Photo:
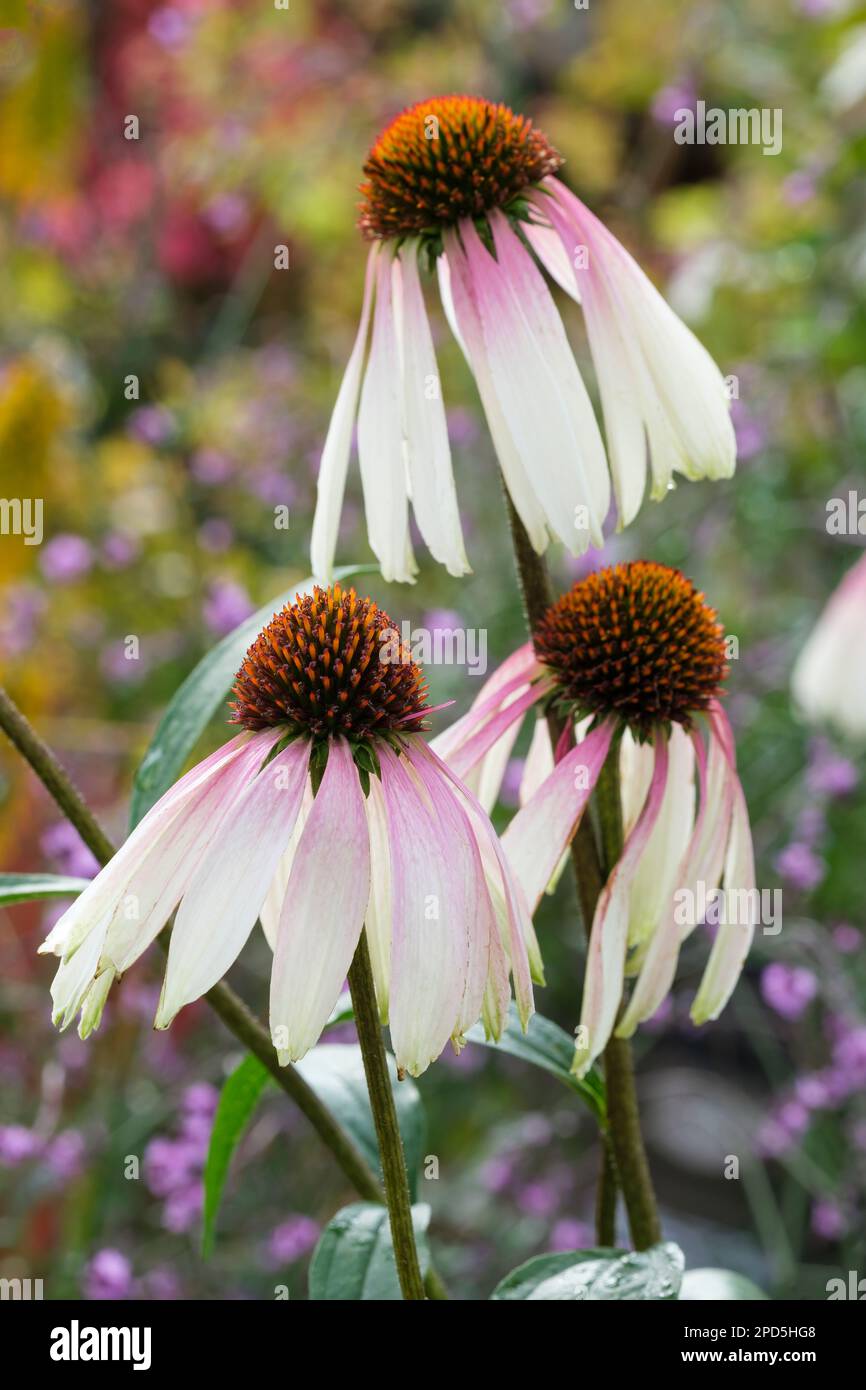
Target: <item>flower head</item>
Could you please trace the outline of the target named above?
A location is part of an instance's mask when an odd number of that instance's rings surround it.
[[[713,361],[620,244],[556,175],[562,160],[543,133],[521,114],[476,97],[450,96],[422,101],[398,115],[379,136],[366,160],[359,225],[370,246],[360,327],[339,392],[322,455],[311,549],[314,573],[326,578],[332,571],[355,419],[370,544],[387,579],[411,580],[417,572],[409,532],[409,499],[420,534],[434,557],[456,576],[469,572],[451,462],[449,431],[421,278],[435,267],[443,310],[475,379],[508,493],[537,552],[557,537],[577,556],[602,543],[613,489],[620,527],[629,524],[640,507],[650,477],[652,498],[663,499],[678,474],[692,479],[730,477],[735,467],[736,443],[724,381]],[[605,441],[543,272],[582,306],[605,426]]]
[[[660,1008],[673,982],[681,943],[705,916],[719,926],[691,1014],[697,1024],[718,1016],[733,990],[748,952],[757,919],[758,901],[748,812],[737,773],[733,735],[717,696],[726,671],[723,633],[714,613],[687,578],[662,566],[641,563],[600,571],[581,581],[547,610],[530,645],[519,650],[488,680],[468,714],[435,740],[436,748],[490,807],[496,798],[509,753],[525,714],[537,704],[565,715],[565,727],[554,750],[545,718],[537,719],[521,787],[522,806],[503,834],[503,847],[532,912],[556,878],[607,759],[616,759],[625,843],[599,898],[591,931],[574,1070],[583,1075],[613,1033],[626,1037]],[[636,980],[624,1010],[620,1012],[626,977]]]
[[[82,1036],[97,1027],[112,981],[141,955],[176,908],[156,1027],[167,1027],[180,1009],[207,991],[229,970],[259,916],[274,953],[270,997],[271,1034],[282,1063],[299,1059],[316,1043],[333,1010],[365,925],[381,1017],[389,1023],[398,1067],[418,1075],[450,1040],[457,1046],[479,1017],[497,1038],[508,1014],[510,972],[523,1025],[533,1011],[530,966],[542,978],[531,923],[489,819],[476,798],[427,746],[418,728],[427,707],[422,673],[401,645],[388,617],[369,600],[335,587],[299,597],[274,618],[249,649],[236,681],[233,718],[243,732],[188,773],[153,807],[112,860],[60,919],[41,948],[62,958],[52,990],[55,1022],[65,1028],[80,1010]]]
[[[550,671],[560,702],[571,707],[575,715],[616,716],[641,740],[651,737],[652,730],[675,722],[690,730],[696,715],[717,699],[727,670],[723,629],[702,595],[681,572],[656,563],[637,561],[590,574],[552,605],[533,635],[538,660]]]
[[[494,209],[507,209],[521,193],[561,167],[562,158],[530,120],[501,104],[459,94],[419,102],[400,113],[380,134],[365,161],[360,226],[366,237],[383,239],[435,233],[459,223],[463,218],[477,218]]]
[[[253,732],[278,725],[316,736],[335,734],[359,736],[425,726],[418,722],[426,709],[427,689],[421,671],[397,636],[390,618],[371,601],[337,585],[327,590],[319,588],[276,614],[249,650],[234,683],[233,722]]]

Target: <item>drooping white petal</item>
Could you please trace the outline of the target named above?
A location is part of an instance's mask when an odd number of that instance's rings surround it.
[[[502,837],[502,843],[507,859],[524,894],[531,914],[533,914],[556,868],[573,837],[604,763],[613,734],[613,724],[605,723],[591,732],[584,741],[565,755],[535,794],[513,818]]]
[[[583,1077],[604,1049],[613,1030],[623,991],[630,893],[634,872],[656,823],[663,799],[668,770],[668,748],[664,738],[657,741],[653,776],[646,802],[637,823],[625,842],[620,858],[610,874],[597,903],[589,943],[580,1023],[572,1070],[579,1077]]]
[[[340,388],[330,423],[320,463],[316,507],[311,534],[311,563],[314,575],[321,581],[327,581],[332,574],[356,413],[368,332],[379,243],[373,242],[367,263],[363,304],[359,329]]]
[[[509,495],[536,552],[543,553],[548,543],[548,532],[544,511],[499,397],[493,377],[474,284],[467,257],[455,231],[445,231],[444,241],[449,270],[450,303],[456,318],[459,339],[464,347],[480,396],[496,453]],[[447,313],[449,304],[443,299]]]
[[[60,918],[39,948],[39,954],[49,953],[68,957],[95,925],[108,921],[123,893],[130,876],[175,820],[210,779],[240,756],[248,742],[248,736],[242,733],[197,765],[175,783],[141,820],[111,860]],[[262,741],[262,758],[267,750],[267,742]]]
[[[848,737],[858,740],[866,739],[866,554],[847,574],[831,598],[797,659],[792,678],[793,697],[804,715],[812,722],[833,725]]]
[[[359,941],[370,893],[370,842],[363,794],[349,744],[339,737],[331,741],[325,772],[308,818],[293,865],[280,920],[271,978],[270,1001],[270,1031],[281,1063],[299,1060],[317,1041],[338,997]]]
[[[472,831],[480,857],[484,878],[498,928],[501,945],[511,969],[518,1012],[525,1030],[534,1009],[532,979],[544,983],[543,967],[537,941],[525,897],[505,855],[503,848],[488,816],[471,791],[449,766],[440,759],[433,749],[422,743],[417,748],[417,755],[432,763],[440,779],[449,784],[455,791]],[[499,968],[492,952],[491,965],[496,978]]]
[[[379,256],[376,271],[376,300],[371,349],[362,387],[358,423],[358,447],[369,539],[386,581],[412,582],[417,569],[412,552],[409,534],[407,480],[403,441],[403,403],[394,296],[395,283],[400,296],[401,268],[399,259],[391,259],[387,251]]]
[[[730,835],[724,867],[724,920],[719,925],[707,965],[691,1010],[691,1018],[696,1025],[717,1018],[730,998],[742,971],[760,916],[760,897],[756,884],[754,856],[748,810],[733,760],[728,752],[728,773],[733,795]],[[711,716],[713,735],[730,746],[732,742],[727,719],[717,705]]]
[[[300,839],[314,801],[311,784],[308,778],[305,787],[302,802],[287,847],[281,856],[261,908],[259,916],[266,939],[272,951],[275,950],[280,917],[291,872]]]
[[[176,818],[134,867],[112,917],[104,944],[102,962],[113,966],[118,973],[124,973],[154,940],[182,898],[206,853],[243,797],[261,765],[275,736],[271,733],[252,739],[231,762],[220,767],[185,803],[182,815]]]
[[[468,954],[462,1002],[452,1028],[452,1042],[459,1047],[466,1031],[477,1022],[481,1014],[490,971],[490,956],[493,942],[502,951],[498,938],[498,928],[486,883],[480,853],[469,818],[443,775],[437,762],[423,743],[413,740],[407,745],[406,756],[426,791],[431,805],[439,811],[443,806],[448,830],[468,851],[471,861],[467,868],[474,879],[473,906],[467,919]],[[505,986],[508,990],[506,971]]]
[[[288,746],[251,779],[241,795],[236,799],[199,862],[184,895],[172,931],[166,973],[155,1026],[165,1029],[182,1007],[201,996],[221,978],[237,958],[254,925],[266,893],[295,824],[304,793],[309,755],[308,741],[300,738]]]
[[[646,463],[645,430],[654,479],[653,496],[660,499],[668,489],[672,470],[693,478],[729,478],[735,469],[736,445],[723,376],[703,346],[671,309],[625,249],[569,190],[555,178],[548,178],[534,202],[559,233],[567,254],[579,243],[586,248],[586,264],[576,268],[593,359],[595,363],[622,524],[628,524],[640,504]]]
[[[481,326],[486,360],[497,399],[524,470],[543,509],[548,527],[575,554],[582,554],[590,544],[603,545],[602,524],[606,507],[600,509],[601,490],[607,487],[607,473],[600,436],[561,323],[544,282],[526,252],[509,229],[498,228],[497,252],[508,262],[508,270],[486,250],[472,222],[459,225]],[[477,360],[470,342],[473,364]]]
[[[419,243],[410,240],[401,249],[399,261],[402,273],[402,310],[398,322],[398,337],[403,383],[403,415],[407,464],[414,513],[420,532],[433,557],[446,566],[450,574],[458,577],[470,572],[465,550],[452,468],[447,424],[434,348],[419,278],[417,258]]]
[[[478,884],[472,857],[449,799],[441,794],[434,805],[406,759],[384,745],[379,751],[387,816],[392,876],[392,946],[390,1012],[391,1035],[398,1067],[417,1076],[438,1056],[455,1029],[461,1010],[470,956],[468,928],[476,913]]]
[[[391,971],[392,923],[391,862],[386,808],[381,783],[377,777],[371,775],[366,805],[366,810],[370,841],[371,867],[370,895],[365,918],[365,927],[380,1018],[383,1026],[388,1024]]]
[[[699,804],[697,817],[670,898],[650,939],[639,974],[624,1013],[616,1029],[617,1037],[630,1037],[640,1022],[652,1016],[660,1006],[673,984],[681,942],[695,923],[689,920],[691,905],[697,898],[699,877],[704,859],[705,838],[703,833],[708,817],[716,818],[725,812],[720,805],[709,799],[709,784],[706,747],[699,733],[693,730],[692,736],[699,786]],[[683,925],[684,906],[688,926]],[[729,814],[724,833],[726,839]]]
[[[589,498],[590,526],[596,545],[602,540],[601,527],[610,505],[610,479],[605,451],[592,405],[560,317],[542,276],[502,212],[493,212],[490,220],[499,267],[525,317],[526,323],[548,367],[571,430],[573,441],[572,457],[562,461],[559,483],[562,499],[558,505],[566,505],[577,496],[579,504]],[[569,523],[571,531],[575,529],[575,512],[572,506]],[[555,460],[541,459],[540,466],[552,467]],[[593,519],[597,520],[597,530],[593,530]]]
[[[679,872],[692,835],[695,811],[694,752],[691,739],[679,725],[673,724],[669,741],[669,769],[666,787],[657,821],[635,870],[630,896],[628,945],[630,952],[637,952],[629,961],[629,972],[633,973],[639,965],[643,947],[659,925],[679,881]],[[633,758],[652,751],[650,747],[636,745],[626,732],[621,753],[621,785],[626,788],[629,766]]]

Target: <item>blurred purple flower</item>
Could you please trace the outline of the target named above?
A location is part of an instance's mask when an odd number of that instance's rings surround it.
[[[140,555],[141,546],[138,538],[122,531],[115,531],[108,534],[104,539],[102,545],[102,559],[107,568],[114,570],[124,569]]]
[[[834,928],[831,939],[836,949],[843,954],[854,954],[862,948],[863,942],[862,934],[858,929],[847,923],[842,923]]]
[[[253,612],[253,605],[245,589],[239,584],[230,580],[219,580],[213,584],[203,606],[203,618],[208,628],[217,636],[224,636],[231,632]]]
[[[556,1222],[552,1230],[549,1243],[550,1249],[555,1252],[562,1252],[590,1248],[595,1244],[594,1232],[588,1224],[572,1218],[563,1218]]]
[[[789,206],[800,207],[814,198],[816,189],[814,177],[803,170],[796,170],[783,180],[782,187],[782,194],[785,201]]]
[[[50,1143],[46,1152],[46,1160],[53,1173],[61,1179],[67,1180],[78,1176],[83,1168],[86,1149],[84,1138],[79,1131],[70,1129],[61,1132]]]
[[[859,772],[850,760],[836,753],[827,740],[821,739],[815,741],[810,751],[810,761],[807,777],[807,788],[814,794],[833,798],[846,796],[856,789],[859,781]]]
[[[128,1296],[132,1287],[132,1269],[129,1261],[121,1252],[111,1248],[106,1248],[95,1254],[86,1267],[84,1277],[84,1296],[91,1300],[103,1300],[122,1299]]]
[[[304,1215],[295,1215],[279,1225],[272,1231],[268,1244],[268,1254],[272,1263],[279,1265],[296,1261],[312,1249],[319,1237],[320,1227],[312,1218]]]
[[[87,878],[93,878],[99,870],[98,861],[81,839],[76,829],[67,821],[60,821],[46,828],[40,839],[40,847],[47,858],[55,863],[59,872],[72,876]]]
[[[167,443],[174,435],[176,426],[174,417],[171,412],[159,405],[145,405],[132,412],[127,421],[127,432],[135,439],[152,446],[158,446]]]
[[[761,975],[760,990],[765,1003],[784,1019],[795,1020],[802,1015],[817,992],[818,983],[815,974],[804,967],[792,966],[782,962],[773,962],[765,968]]]
[[[839,1038],[833,1049],[833,1062],[844,1081],[854,1090],[866,1084],[866,1024],[852,1029]]]
[[[517,1202],[520,1209],[530,1216],[549,1217],[555,1212],[560,1199],[560,1195],[556,1187],[550,1182],[538,1180],[526,1184],[520,1188],[517,1194]]]
[[[204,1186],[199,1179],[171,1193],[164,1205],[162,1216],[162,1225],[174,1234],[181,1234],[189,1231],[199,1218],[203,1208],[204,1196]]]
[[[847,1221],[841,1207],[834,1201],[827,1199],[822,1199],[814,1203],[812,1207],[810,1225],[814,1234],[820,1238],[828,1241],[835,1240],[844,1234],[847,1228]]]
[[[194,453],[190,460],[190,472],[197,481],[204,485],[218,485],[226,482],[231,478],[235,470],[235,462],[227,455],[213,448],[202,448]]]
[[[43,1142],[37,1134],[24,1126],[16,1125],[0,1126],[0,1165],[13,1167],[42,1153]]]
[[[490,1192],[496,1194],[501,1193],[508,1188],[514,1177],[514,1164],[512,1160],[500,1157],[496,1157],[484,1162],[480,1174],[482,1182]]]
[[[806,843],[793,841],[776,857],[775,868],[782,878],[798,891],[809,892],[819,884],[824,876],[826,866],[821,858]]]
[[[53,538],[43,547],[40,557],[40,567],[44,576],[49,582],[60,584],[72,582],[86,574],[92,566],[93,558],[91,547],[84,538],[70,533],[61,533]]]
[[[182,1109],[188,1115],[205,1116],[211,1120],[216,1111],[219,1099],[219,1091],[208,1082],[197,1082],[187,1087],[182,1098]]]
[[[650,108],[651,115],[657,123],[667,125],[678,121],[678,112],[684,109],[693,110],[695,106],[696,94],[693,86],[686,82],[667,84],[655,93]]]
[[[174,48],[181,46],[189,36],[190,24],[188,16],[177,9],[167,6],[154,11],[150,16],[148,22],[148,29],[153,38],[163,47]]]

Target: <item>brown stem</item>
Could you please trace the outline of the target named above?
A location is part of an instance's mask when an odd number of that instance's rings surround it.
[[[546,563],[535,551],[508,493],[504,490],[512,540],[528,629],[531,639],[543,615],[555,599]],[[603,885],[602,871],[595,839],[589,817],[584,815],[571,844],[571,858],[583,925],[588,943],[596,905]],[[602,1135],[602,1161],[599,1173],[596,1204],[596,1239],[599,1246],[614,1245],[617,1198],[617,1178],[615,1165],[607,1138]],[[563,723],[551,708],[546,715],[551,744],[556,747],[563,732]]]
[[[612,1036],[605,1049],[604,1060],[607,1097],[607,1112],[611,1144],[626,1207],[633,1244],[638,1251],[660,1242],[662,1234],[653,1184],[642,1136],[631,1046],[629,1040]],[[614,739],[595,789],[605,874],[611,873],[622,852],[623,833],[619,771],[619,739]]]
[[[229,985],[221,980],[204,997],[229,1030],[267,1069],[278,1086],[297,1104],[334,1157],[345,1176],[363,1199],[383,1203],[384,1196],[376,1175],[353,1140],[294,1067],[280,1066],[268,1032]],[[114,855],[114,847],[57,759],[4,690],[0,686],[0,726],[40,779],[70,822],[101,864],[107,863]],[[429,1299],[446,1299],[447,1293],[437,1273],[431,1269],[424,1280]],[[167,931],[162,934],[161,945],[167,945]]]
[[[604,1055],[610,1148],[602,1163],[596,1215],[599,1244],[609,1243],[615,1219],[615,1196],[607,1189],[617,1180],[624,1196],[632,1239],[637,1250],[646,1248],[662,1238],[655,1196],[641,1132],[631,1049],[628,1040],[611,1038]],[[572,844],[572,859],[585,929],[589,939],[596,906],[604,882],[617,861],[622,849],[622,824],[618,772],[619,744],[617,739],[606,761],[595,794],[602,848],[599,854],[588,815],[584,816]],[[510,498],[506,495],[510,526],[530,633],[553,599],[547,567],[534,550]],[[558,739],[562,727],[557,718],[547,715],[552,738]]]
[[[416,1246],[406,1165],[383,1039],[366,934],[363,929],[348,976],[356,1025],[379,1147],[397,1271],[404,1300],[424,1301],[425,1293]]]

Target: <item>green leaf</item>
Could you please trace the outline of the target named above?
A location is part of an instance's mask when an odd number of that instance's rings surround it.
[[[232,1156],[245,1131],[266,1084],[271,1080],[270,1074],[258,1059],[250,1054],[245,1057],[224,1083],[215,1115],[204,1172],[204,1199],[202,1253],[206,1259],[213,1247],[216,1220]]]
[[[397,1301],[401,1299],[387,1209],[376,1203],[354,1203],[340,1210],[323,1232],[312,1257],[309,1273],[309,1295],[311,1300],[350,1301]],[[429,1264],[426,1232],[430,1217],[430,1206],[419,1204],[411,1208],[422,1274],[426,1274]]]
[[[679,1301],[743,1301],[768,1300],[768,1295],[744,1276],[732,1271],[718,1268],[702,1268],[687,1271],[684,1277],[679,1295]]]
[[[601,1248],[537,1256],[515,1269],[498,1285],[491,1296],[492,1300],[563,1301],[633,1301],[642,1300],[665,1301],[676,1299],[683,1275],[684,1255],[677,1245],[667,1242],[640,1253]]]
[[[574,1039],[555,1023],[538,1014],[532,1015],[526,1035],[522,1029],[516,1008],[512,1003],[507,1025],[498,1043],[485,1037],[483,1025],[477,1023],[466,1035],[468,1041],[481,1044],[507,1053],[546,1070],[577,1094],[589,1107],[598,1121],[603,1125],[606,1115],[606,1098],[603,1078],[598,1070],[594,1069],[581,1081],[569,1071],[574,1055]]]
[[[89,879],[58,875],[31,873],[9,873],[0,875],[0,906],[7,906],[16,903],[33,900],[74,897],[81,893],[90,883]]]
[[[203,731],[229,692],[234,677],[248,648],[262,629],[283,606],[311,589],[315,581],[309,578],[294,585],[266,604],[213,647],[198,664],[178,689],[168,706],[136,774],[133,790],[130,818],[132,828],[175,781]],[[337,580],[377,570],[373,565],[342,566],[334,572]]]
[[[380,1167],[377,1140],[366,1084],[360,1048],[356,1045],[320,1044],[296,1065],[297,1069],[356,1142],[373,1169],[378,1172]],[[408,1078],[398,1082],[396,1078],[396,1065],[389,1053],[388,1061],[400,1129],[403,1141],[412,1198],[416,1196],[419,1171],[424,1157],[426,1140],[426,1122],[420,1094],[415,1083]]]

